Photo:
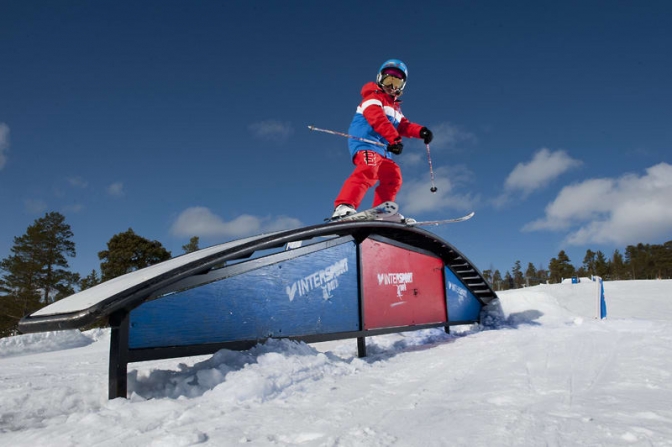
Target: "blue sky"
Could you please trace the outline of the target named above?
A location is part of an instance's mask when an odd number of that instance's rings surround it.
[[[199,235],[202,247],[270,230],[318,223],[331,214],[334,199],[351,168],[345,138],[308,131],[308,124],[345,132],[360,99],[359,91],[387,58],[400,58],[410,67],[402,111],[410,120],[431,128],[437,137],[430,147],[438,192],[432,195],[426,152],[420,140],[407,140],[399,161],[405,183],[398,197],[402,213],[420,220],[453,217],[475,210],[472,221],[431,229],[463,252],[481,269],[509,270],[516,261],[544,266],[563,249],[577,267],[588,248],[611,254],[631,243],[661,243],[672,239],[672,8],[670,2],[481,2],[477,1],[387,2],[252,1],[29,1],[1,2],[0,24],[0,259],[9,255],[14,237],[23,235],[30,224],[50,210],[63,213],[72,228],[78,253],[69,266],[84,275],[99,267],[98,254],[113,235],[131,228],[140,236],[159,241],[176,256],[192,235]]]

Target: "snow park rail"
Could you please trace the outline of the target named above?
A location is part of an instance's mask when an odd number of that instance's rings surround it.
[[[127,397],[127,366],[133,362],[216,353],[220,349],[245,350],[269,338],[288,338],[309,343],[356,337],[359,357],[367,355],[365,337],[410,330],[478,323],[482,308],[497,298],[477,268],[458,250],[429,231],[392,222],[378,221],[359,221],[324,224],[254,236],[203,249],[115,278],[56,302],[22,319],[18,327],[23,333],[82,328],[102,318],[109,318],[111,329],[109,375],[109,398]]]

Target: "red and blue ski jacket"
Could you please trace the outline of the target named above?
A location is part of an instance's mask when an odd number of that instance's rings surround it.
[[[354,136],[382,143],[386,145],[391,143],[401,136],[406,137],[420,138],[419,133],[423,126],[411,122],[403,116],[400,107],[400,100],[386,93],[374,82],[369,82],[361,89],[362,101],[357,108],[356,113],[350,125],[349,133]],[[392,154],[383,147],[349,138],[349,148],[352,158],[359,151],[368,150],[376,152],[387,158],[392,158]]]

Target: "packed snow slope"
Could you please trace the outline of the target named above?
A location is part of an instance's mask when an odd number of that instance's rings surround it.
[[[354,339],[312,345],[275,340],[246,352],[221,351],[212,356],[138,363],[129,365],[129,399],[107,400],[108,331],[72,331],[25,335],[0,340],[0,446],[187,446],[191,445],[330,446],[672,446],[672,281],[605,282],[609,318],[595,321],[596,284],[584,279],[580,284],[545,285],[500,293],[503,315],[487,318],[492,327],[473,326],[456,328],[449,334],[437,329],[370,338],[368,358],[358,359]]]

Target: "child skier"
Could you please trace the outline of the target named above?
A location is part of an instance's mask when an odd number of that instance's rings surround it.
[[[362,100],[351,123],[348,133],[359,138],[381,142],[387,146],[379,146],[356,139],[349,139],[349,148],[355,168],[351,175],[346,179],[334,203],[335,207],[332,217],[335,220],[355,213],[369,188],[379,182],[374,195],[373,208],[386,201],[394,201],[402,183],[402,178],[400,169],[393,159],[391,154],[400,155],[403,149],[402,137],[422,138],[425,144],[429,144],[433,137],[432,132],[426,127],[410,122],[401,112],[399,99],[406,84],[408,73],[406,65],[401,60],[391,59],[381,65],[375,82],[368,82],[361,90]]]

